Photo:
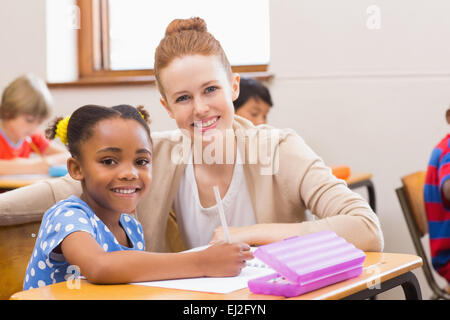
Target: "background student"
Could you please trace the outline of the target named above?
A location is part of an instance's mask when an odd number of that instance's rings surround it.
[[[64,147],[54,144],[50,144],[43,134],[38,131],[39,126],[48,118],[51,112],[53,103],[51,95],[45,83],[39,78],[31,74],[26,74],[16,79],[6,87],[2,95],[0,107],[0,174],[16,174],[47,173],[51,165],[65,164],[68,154]],[[36,157],[30,157],[33,153]]]
[[[447,282],[447,292],[450,293],[450,192],[450,134],[447,134],[436,146],[433,150],[428,165],[424,190],[424,198],[428,221],[432,264],[435,269]],[[446,120],[450,125],[450,107],[446,112]]]
[[[265,124],[267,123],[267,116],[273,104],[270,92],[267,87],[258,81],[250,78],[240,78],[240,90],[238,98],[233,101],[235,112],[238,115],[250,120],[254,125]]]

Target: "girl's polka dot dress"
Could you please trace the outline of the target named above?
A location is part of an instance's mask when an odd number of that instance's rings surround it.
[[[95,214],[85,202],[74,196],[72,196],[57,203],[44,214],[37,238],[35,246],[28,264],[22,289],[26,290],[68,280],[73,280],[81,275],[77,266],[72,266],[65,260],[64,256],[53,251],[68,235],[74,232],[83,231],[89,233],[100,245],[107,252],[126,250],[136,250],[145,251],[145,244],[142,226],[135,218],[127,214],[121,214],[120,223],[127,235],[131,243],[131,248],[120,245],[108,228]]]

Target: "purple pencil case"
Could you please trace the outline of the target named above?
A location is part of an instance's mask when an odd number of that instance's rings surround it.
[[[297,236],[259,247],[252,253],[256,257],[274,269],[276,273],[247,281],[250,292],[289,297],[297,296],[316,289],[358,276],[362,273],[363,263],[366,257],[365,253],[331,231],[325,231],[303,236]]]

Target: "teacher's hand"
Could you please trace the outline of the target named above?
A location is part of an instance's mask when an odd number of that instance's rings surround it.
[[[249,245],[254,245],[254,229],[252,229],[252,226],[247,226],[243,227],[230,227],[228,228],[231,240],[233,243],[240,242],[246,243]],[[210,245],[221,241],[224,241],[225,237],[222,226],[220,226],[213,231],[212,240],[211,238]]]
[[[229,233],[232,242],[244,242],[251,246],[257,246],[279,241],[292,236],[301,235],[299,231],[299,223],[268,223],[266,224],[255,224],[250,226],[238,227],[229,227]],[[216,243],[218,241],[223,241],[225,238],[222,227],[219,227],[214,230],[210,244]]]

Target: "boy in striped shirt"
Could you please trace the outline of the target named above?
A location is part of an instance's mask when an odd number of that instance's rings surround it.
[[[450,293],[450,134],[445,136],[433,150],[428,166],[424,190],[424,198],[428,220],[430,244],[432,264],[436,271],[447,280],[447,286],[446,290]],[[450,124],[450,106],[446,113],[447,122]]]

